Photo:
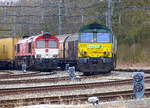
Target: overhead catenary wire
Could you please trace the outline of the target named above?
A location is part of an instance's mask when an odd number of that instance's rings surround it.
[[[0,16],[1,19],[1,17],[6,19],[10,17],[13,17],[14,20],[13,21],[0,21],[0,24],[4,25],[6,24],[14,26],[14,31],[16,26],[16,24],[23,25],[29,25],[29,28],[31,28],[31,26],[30,25],[35,26],[33,25],[38,25],[40,26],[46,24],[50,24],[50,22],[45,22],[45,18],[46,19],[53,17],[59,17],[58,25],[59,25],[58,30],[60,35],[63,28],[64,30],[65,28],[64,24],[81,24],[85,23],[85,20],[91,18],[91,19],[95,18],[106,19],[106,16],[108,19],[107,18],[107,23],[109,22],[109,25],[111,25],[110,22],[113,24],[113,22],[110,21],[112,12],[106,15],[103,13],[100,15],[87,15],[83,12],[89,9],[99,9],[112,10],[109,8],[113,8],[114,12],[116,10],[122,11],[127,10],[135,11],[133,10],[144,10],[142,11],[148,10],[149,12],[150,8],[150,7],[146,7],[126,6],[119,6],[115,7],[112,5],[114,7],[103,6],[97,5],[79,6],[74,6],[68,5],[73,3],[77,1],[67,1],[63,0],[63,2],[58,1],[47,1],[46,4],[42,4],[41,2],[41,5],[37,4],[38,5],[27,5],[23,4],[19,5],[11,2],[9,3],[6,2],[5,4],[3,3],[0,4],[0,8],[3,9],[11,9],[15,10],[24,9],[38,9],[43,10],[54,9],[59,10],[59,13],[42,13],[45,11],[42,11],[41,15],[32,13],[24,13],[18,14],[16,11],[16,14],[6,12],[5,14]],[[82,10],[82,14],[69,14],[62,11],[65,10],[71,10],[69,9],[73,10],[75,9]],[[77,21],[79,22],[64,22],[63,18],[68,19],[74,18],[81,19]],[[127,3],[124,1],[118,1],[112,0],[112,4],[122,4]],[[27,21],[21,20],[21,21],[16,20],[15,22],[15,19],[19,19],[17,18],[24,18],[33,19],[32,21],[28,20]],[[103,0],[93,0],[97,3],[99,3]],[[121,23],[121,16],[119,16],[119,21],[117,22]],[[104,2],[107,2],[107,0],[104,0]],[[37,18],[42,20],[36,20]],[[43,1],[45,0],[40,0]],[[121,15],[121,12],[120,13]],[[109,19],[109,21],[108,20]]]

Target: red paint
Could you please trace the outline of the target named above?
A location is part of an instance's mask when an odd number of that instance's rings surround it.
[[[45,52],[48,52],[48,49],[45,49]]]
[[[35,36],[31,36],[33,37],[31,40],[31,37],[26,38],[19,41],[16,45],[16,47],[18,43],[20,46],[20,51],[18,54],[16,49],[15,54],[15,56],[35,56],[36,52],[35,51],[36,48],[37,50],[36,43],[38,40],[42,40],[46,41],[46,47],[44,48],[39,48],[41,49],[45,49],[45,52],[48,52],[50,50],[48,49],[53,49],[55,48],[48,48],[48,41],[51,40],[55,40],[57,43],[57,49],[59,46],[59,41],[57,37],[55,36],[53,36],[49,35],[51,36],[46,36],[46,38],[43,37],[43,35],[39,35]],[[32,51],[33,52],[29,53],[29,43],[31,43],[31,47]]]

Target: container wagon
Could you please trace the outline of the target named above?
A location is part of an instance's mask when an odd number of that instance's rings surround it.
[[[13,65],[15,57],[15,44],[22,38],[18,37],[13,37],[15,38],[1,38],[0,41],[0,69],[9,69],[13,68]]]

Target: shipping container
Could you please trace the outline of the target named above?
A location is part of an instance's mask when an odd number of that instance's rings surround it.
[[[16,37],[14,38],[1,38],[0,41],[0,60],[3,61],[10,61],[14,60],[15,54],[15,45],[17,41],[21,39],[22,38]]]

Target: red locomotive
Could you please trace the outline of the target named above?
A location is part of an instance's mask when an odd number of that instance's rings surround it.
[[[33,69],[48,69],[46,70],[56,69],[57,67],[57,59],[58,55],[59,41],[57,38],[57,37],[50,35],[52,34],[47,33],[44,33],[34,36],[27,37],[27,36],[23,38],[24,39],[18,41],[15,46],[15,66],[18,68],[20,68],[22,64],[22,63],[26,63],[27,67]]]

